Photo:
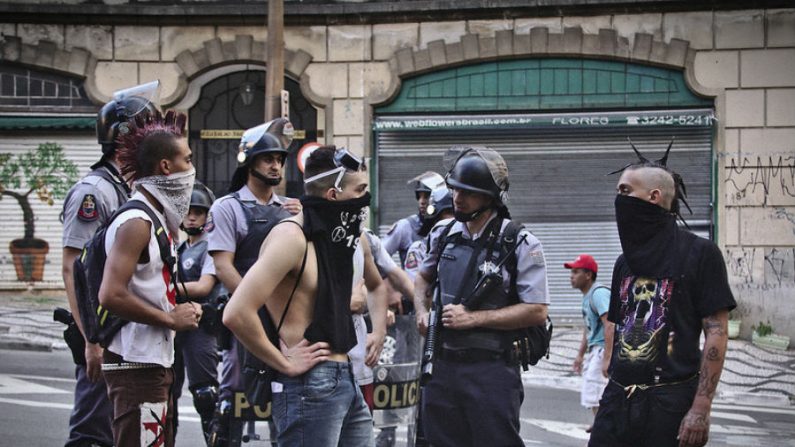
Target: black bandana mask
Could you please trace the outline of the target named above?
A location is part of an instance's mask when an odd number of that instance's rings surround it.
[[[353,255],[359,240],[366,207],[370,204],[370,193],[359,198],[342,201],[331,201],[311,196],[303,196],[300,200],[303,206],[304,224],[304,234],[314,244],[318,268],[318,294],[315,304],[314,313],[315,317],[305,331],[305,338],[311,342],[325,341],[331,344],[333,352],[348,352],[356,343],[356,336],[350,315],[350,302],[353,273]]]
[[[677,238],[678,229],[676,223],[676,216],[658,205],[633,197],[618,195],[615,200],[616,221],[624,257],[632,272],[637,275],[659,278],[670,277],[675,273]]]

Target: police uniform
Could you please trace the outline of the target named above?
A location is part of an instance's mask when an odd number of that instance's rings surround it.
[[[505,352],[510,343],[511,332],[476,328],[465,330],[442,329],[437,343],[441,342],[438,359],[434,363],[433,377],[423,389],[422,404],[423,424],[426,437],[432,445],[523,445],[519,432],[519,411],[524,395],[519,366],[508,362]],[[442,305],[456,304],[474,288],[478,275],[467,271],[474,248],[482,234],[471,235],[464,223],[447,219],[440,222],[433,228],[428,242],[429,252],[418,269],[425,278],[434,278],[438,275]],[[516,249],[515,297],[511,292],[511,276],[506,264],[501,269],[503,283],[482,302],[478,309],[498,309],[518,303],[549,304],[549,298],[544,255],[540,241],[527,231],[521,230],[517,239],[526,238]],[[503,234],[510,220],[503,218],[499,236],[495,239],[493,247],[481,249],[475,266],[481,266],[489,255],[492,261],[505,255]],[[496,217],[495,213],[483,227],[483,234]],[[438,240],[452,222],[443,244]]]
[[[65,200],[63,210],[63,246],[82,250],[84,244],[92,238],[97,229],[106,224],[115,211],[129,198],[129,188],[119,175],[117,169],[107,161],[99,165],[70,189]],[[93,442],[109,446],[113,444],[112,424],[113,408],[108,398],[106,384],[102,377],[95,383],[91,382],[86,375],[86,365],[76,365],[76,380],[74,405],[70,418],[69,438],[65,446],[78,446]]]
[[[388,254],[392,255],[397,251],[399,254],[401,265],[405,263],[407,251],[412,243],[422,238],[419,233],[422,226],[421,218],[418,214],[414,214],[405,218],[401,219],[393,225],[383,239],[383,246]]]
[[[241,189],[217,200],[211,208],[205,228],[208,236],[208,252],[223,251],[234,253],[234,267],[242,277],[257,260],[262,243],[269,232],[276,223],[292,215],[281,206],[286,199],[273,193],[268,203],[260,204],[249,188],[244,185]],[[240,380],[240,363],[238,357],[238,343],[233,341],[231,348],[223,352],[219,398],[221,402],[231,401],[236,391],[242,390],[242,384]]]
[[[193,396],[194,405],[201,418],[203,431],[207,432],[209,423],[215,409],[216,391],[218,387],[217,368],[219,362],[215,335],[200,327],[198,330],[178,332],[175,337],[175,371],[174,396],[175,402],[179,399],[186,374],[189,388]],[[208,243],[206,234],[200,234],[191,245],[187,240],[181,243],[177,250],[179,261],[178,267],[180,280],[186,283],[198,281],[205,275],[216,275],[212,258],[208,254]],[[191,300],[201,304],[214,302],[224,289],[218,281],[207,297]]]

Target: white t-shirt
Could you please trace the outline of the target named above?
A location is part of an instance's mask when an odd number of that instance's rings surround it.
[[[154,363],[170,368],[174,361],[174,330],[133,322],[128,322],[116,335],[108,347],[110,351],[121,356],[126,362]],[[150,239],[148,244],[149,262],[145,264],[138,263],[128,286],[131,293],[148,304],[166,312],[173,310],[176,303],[176,293],[171,282],[171,273],[162,261],[154,231],[156,226],[151,225]],[[151,222],[149,216],[142,210],[128,210],[116,218],[108,228],[105,237],[105,251],[109,254],[115,240],[118,228],[128,220],[138,218]],[[140,200],[153,210],[165,228],[165,217],[151,206],[142,193],[137,193],[129,200]],[[172,246],[172,255],[176,256],[173,245]]]
[[[365,365],[367,329],[365,319],[363,314],[352,314],[353,323],[357,338],[357,344],[348,353],[353,369],[354,377],[358,385],[365,385],[373,383],[373,372],[371,368]],[[353,288],[363,278],[364,260],[364,255],[360,244],[358,244],[353,256]]]

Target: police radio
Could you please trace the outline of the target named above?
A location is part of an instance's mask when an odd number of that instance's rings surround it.
[[[504,256],[496,265],[488,260],[482,264],[479,268],[483,274],[476,284],[472,291],[466,299],[462,300],[462,304],[469,310],[474,310],[478,309],[483,300],[490,296],[498,286],[502,284],[503,278],[500,272],[503,266],[510,256],[514,254],[520,244],[526,240],[528,234],[524,234],[514,246],[512,250],[505,254]]]

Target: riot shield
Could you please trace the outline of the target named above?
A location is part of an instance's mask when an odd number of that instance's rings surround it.
[[[423,341],[417,330],[415,315],[397,315],[395,324],[388,328],[384,349],[378,365],[373,368],[374,378],[374,390],[373,394],[374,406],[373,415],[375,426],[381,428],[408,426],[407,446],[414,447],[416,417],[420,393],[420,369]]]

